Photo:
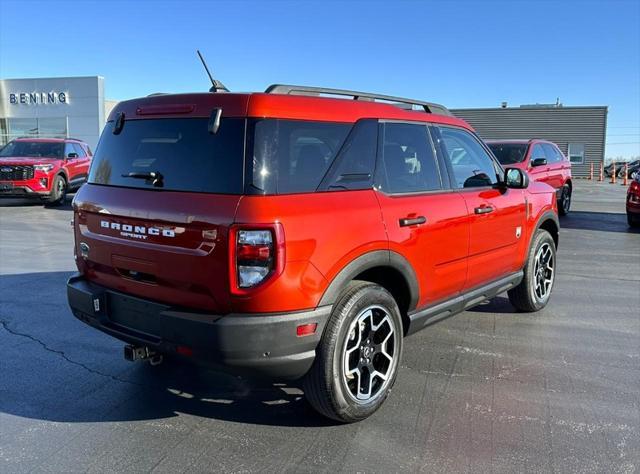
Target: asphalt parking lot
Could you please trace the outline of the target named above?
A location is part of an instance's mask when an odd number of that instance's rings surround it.
[[[626,228],[623,186],[578,182],[571,214],[562,220],[556,287],[549,306],[537,314],[518,314],[502,296],[472,310],[433,325],[405,341],[404,358],[396,386],[382,409],[369,419],[353,425],[335,425],[309,409],[296,386],[258,384],[188,366],[131,364],[122,359],[122,344],[82,324],[72,316],[66,304],[65,281],[74,269],[69,205],[57,210],[13,201],[0,203],[0,472],[75,471],[180,472],[184,471],[397,472],[636,472],[640,467],[640,234]]]

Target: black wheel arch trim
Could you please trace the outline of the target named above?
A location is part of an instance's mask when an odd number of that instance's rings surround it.
[[[550,211],[550,210],[543,213],[539,218],[536,224],[535,231],[539,230],[546,221],[552,221],[555,225],[558,231],[558,233],[554,239],[557,248],[559,243],[559,239],[560,223],[557,215],[554,211]],[[531,240],[533,240],[533,236],[532,234]]]
[[[399,272],[404,278],[409,291],[409,305],[408,310],[411,311],[416,308],[420,294],[417,276],[415,271],[407,259],[398,253],[390,250],[378,250],[368,252],[354,259],[341,270],[333,279],[325,291],[317,306],[333,305],[338,297],[350,281],[352,281],[356,276],[365,271],[377,267],[390,267]]]

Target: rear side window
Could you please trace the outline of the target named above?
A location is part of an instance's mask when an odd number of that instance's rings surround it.
[[[528,146],[527,144],[511,143],[489,143],[488,146],[490,148],[494,155],[502,165],[510,165],[520,163],[525,159]]]
[[[382,150],[382,158],[381,189],[389,193],[404,193],[428,191],[441,189],[441,182],[431,143],[426,125],[398,123],[384,123],[384,135]]]
[[[241,194],[243,189],[243,164],[245,119],[223,118],[217,134],[208,133],[208,118],[185,118],[179,119],[126,120],[120,134],[113,135],[113,121],[106,125],[93,159],[88,182],[95,184],[159,190],[232,194]],[[144,179],[149,173],[161,174],[161,180]]]
[[[310,193],[317,189],[342,146],[353,125],[351,124],[272,119],[255,121],[249,135],[253,137],[250,173],[252,179],[250,188],[256,193],[271,194]]]
[[[558,162],[562,160],[562,156],[555,146],[546,143],[541,145],[543,146],[543,147],[549,163],[556,162]]]
[[[495,185],[498,180],[496,165],[490,155],[473,135],[465,130],[447,127],[439,127],[442,139],[441,147],[452,168],[457,188],[483,187]]]

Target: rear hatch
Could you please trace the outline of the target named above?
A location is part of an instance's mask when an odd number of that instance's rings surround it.
[[[87,185],[83,186],[74,200],[75,212],[76,251],[79,266],[87,278],[95,283],[133,295],[179,307],[222,313],[229,311],[228,230],[233,221],[243,188],[245,118],[223,118],[217,131],[213,134],[207,117],[171,117],[126,120],[118,132],[118,119],[107,123],[94,157]]]

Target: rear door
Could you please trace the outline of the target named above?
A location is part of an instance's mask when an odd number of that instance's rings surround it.
[[[233,220],[243,187],[244,119],[224,118],[216,134],[208,133],[207,118],[164,118],[160,119],[126,120],[121,131],[115,135],[113,122],[107,123],[94,158],[87,185],[83,186],[76,196],[76,253],[81,256],[83,243],[88,257],[79,260],[87,279],[128,294],[173,305],[196,308],[207,311],[228,311],[229,273],[227,234]]]
[[[469,241],[469,227],[465,202],[460,194],[450,191],[447,174],[441,172],[427,126],[423,124],[389,122],[381,124],[379,159],[376,176],[377,194],[388,235],[390,249],[404,256],[414,268],[419,279],[420,293],[419,307],[427,306],[440,300],[451,298],[460,292],[466,279],[467,256]]]
[[[499,173],[501,169],[475,135],[461,128],[441,126],[434,130],[438,138],[438,150],[444,157],[458,195],[464,198],[469,221],[469,252],[467,277],[463,289],[471,289],[498,279],[516,271],[521,266],[518,260],[519,250],[526,240],[524,236],[525,215],[526,209],[524,195],[524,191],[497,187]]]
[[[549,161],[545,151],[541,143],[535,143],[531,148],[529,160],[529,167],[528,172],[531,179],[537,181],[549,184]],[[547,164],[536,166],[531,166],[535,159],[543,159],[547,161]]]

